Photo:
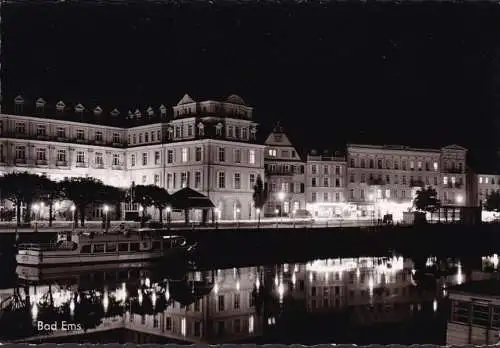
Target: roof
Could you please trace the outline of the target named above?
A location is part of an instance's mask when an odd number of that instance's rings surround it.
[[[464,293],[474,295],[483,295],[487,296],[500,297],[500,280],[494,279],[487,279],[489,280],[484,280],[472,282],[467,283],[455,286],[449,288],[449,291],[455,293]]]
[[[246,104],[244,100],[239,96],[235,94],[231,94],[226,100],[226,102],[230,103],[235,104],[246,106]]]
[[[195,103],[195,101],[186,93],[182,98],[177,104],[177,106],[188,104]]]
[[[206,196],[197,191],[192,189],[188,187],[186,187],[176,192],[171,196],[172,202],[172,207],[175,209],[199,209],[214,208],[215,206],[211,200]]]

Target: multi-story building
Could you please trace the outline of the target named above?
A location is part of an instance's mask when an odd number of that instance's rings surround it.
[[[90,111],[79,103],[72,111],[61,101],[57,103],[54,110],[49,110],[44,100],[38,99],[34,108],[27,108],[22,97],[17,97],[14,102],[14,114],[2,114],[0,121],[0,165],[3,172],[15,170],[43,174],[55,180],[71,177],[89,176],[100,179],[106,184],[128,188],[132,184],[152,184],[164,187],[171,193],[184,187],[189,186],[208,196],[218,208],[219,219],[249,219],[255,216],[252,197],[254,183],[258,175],[264,176],[264,146],[256,144],[257,123],[253,122],[253,110],[240,97],[233,95],[222,102],[210,101],[196,102],[186,94],[173,109],[173,118],[167,119],[166,108],[161,106],[158,114],[150,106],[143,115],[141,111],[129,112],[124,119],[119,119],[120,112],[114,108],[107,119],[99,105]]]
[[[329,218],[346,215],[346,197],[345,193],[346,173],[346,158],[337,153],[331,153],[326,151],[321,154],[314,150],[307,156],[307,168],[306,172],[307,178],[306,184],[307,200],[307,208],[314,217],[322,217]]]
[[[348,201],[356,203],[359,216],[379,216],[390,212],[398,219],[402,217],[402,212],[411,207],[415,192],[420,188],[430,186],[435,188],[443,205],[458,206],[465,206],[466,149],[455,145],[448,146],[441,149],[421,149],[404,146],[379,146],[350,144],[347,148],[348,156],[347,182]]]
[[[265,215],[274,215],[276,209],[284,214],[288,214],[299,209],[305,209],[306,205],[305,200],[305,162],[302,158],[285,133],[281,125],[277,124],[267,138],[264,144],[266,145],[264,158],[265,162],[265,173],[269,191],[269,198],[265,206]]]

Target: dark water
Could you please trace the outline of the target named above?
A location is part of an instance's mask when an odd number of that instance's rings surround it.
[[[2,341],[61,342],[101,342],[166,343],[170,342],[213,343],[239,342],[258,343],[356,343],[445,344],[447,309],[446,288],[457,283],[492,274],[480,270],[485,267],[481,257],[465,259],[430,259],[414,260],[400,256],[382,257],[336,258],[306,262],[213,269],[192,264],[172,267],[156,264],[135,264],[47,268],[41,269],[19,266],[8,259],[3,261],[5,276],[0,278],[0,300],[2,307],[0,314],[0,337]],[[39,323],[56,324],[57,328],[41,328]]]

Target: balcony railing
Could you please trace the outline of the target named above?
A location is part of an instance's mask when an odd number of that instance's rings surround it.
[[[461,183],[457,182],[453,184],[454,183],[449,182],[449,183],[445,185],[445,187],[450,188],[461,188],[463,187],[463,183]]]
[[[373,178],[375,179],[369,179],[367,180],[367,184],[370,186],[378,186],[385,185],[385,181],[381,180],[383,179]]]
[[[421,180],[410,180],[410,187],[424,187],[425,185],[425,183]]]

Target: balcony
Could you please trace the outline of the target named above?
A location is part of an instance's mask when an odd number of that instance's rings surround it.
[[[102,163],[96,163],[94,166],[95,169],[104,169],[104,164]]]
[[[425,187],[425,185],[424,181],[420,180],[410,180],[410,187]]]
[[[291,171],[266,171],[265,174],[267,176],[292,176],[295,174]]]
[[[44,166],[48,165],[48,164],[47,160],[36,160],[36,165],[39,166]]]
[[[79,138],[75,139],[76,143],[82,144],[86,144],[88,141],[85,139],[77,139]]]
[[[56,164],[56,166],[60,167],[64,167],[68,166],[67,162],[65,161],[57,161]]]
[[[89,165],[87,163],[81,162],[76,162],[75,166],[79,168],[85,168]]]
[[[22,165],[26,164],[26,158],[16,158],[15,160],[15,164],[18,165]]]
[[[117,164],[119,165],[116,164],[112,165],[112,170],[123,170],[123,166],[119,164]]]
[[[36,137],[36,139],[41,140],[48,140],[51,138],[46,134],[37,134]]]

